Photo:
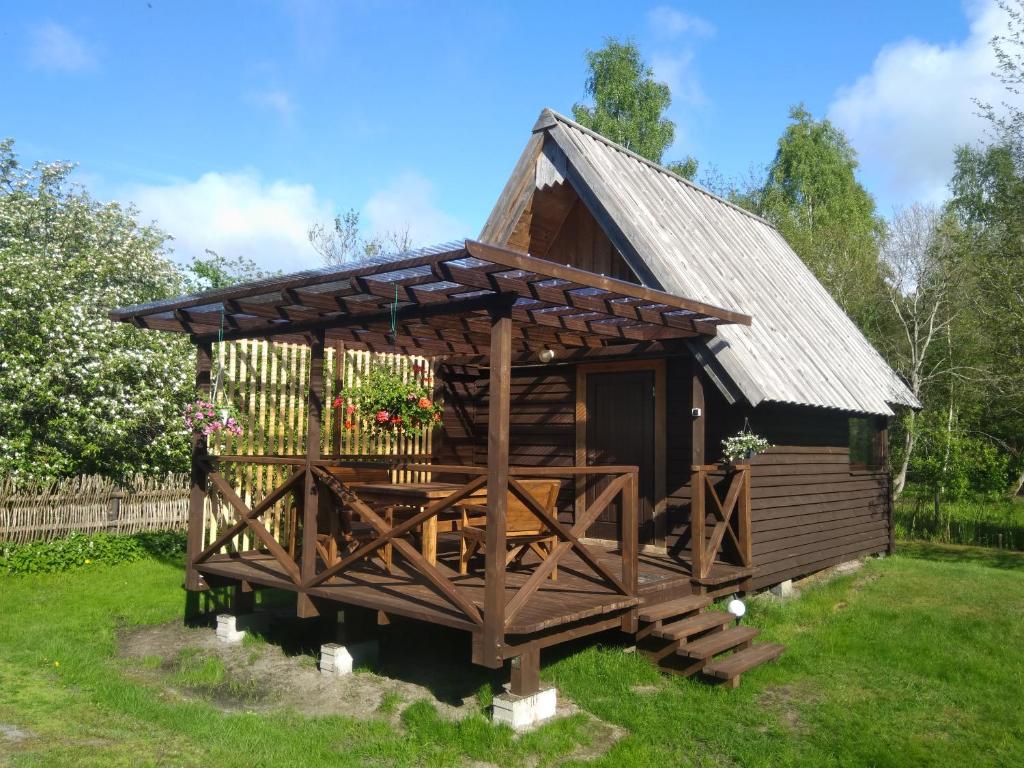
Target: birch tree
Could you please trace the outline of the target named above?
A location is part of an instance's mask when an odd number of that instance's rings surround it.
[[[938,378],[949,376],[954,372],[951,343],[944,349],[937,342],[949,338],[949,331],[958,311],[954,298],[957,282],[953,243],[945,228],[942,215],[934,208],[916,204],[896,212],[890,223],[880,254],[890,273],[886,283],[890,303],[898,319],[900,332],[889,357],[907,381],[912,392],[920,400],[926,384]],[[907,471],[915,447],[917,413],[911,409],[906,415],[900,464],[893,483],[893,495],[898,498],[906,486]]]

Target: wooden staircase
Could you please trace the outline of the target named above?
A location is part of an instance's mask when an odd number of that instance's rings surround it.
[[[705,610],[713,601],[707,594],[695,594],[640,609],[637,637],[638,649],[665,671],[686,675],[699,673],[714,681],[737,687],[743,673],[761,664],[778,658],[785,649],[781,644],[752,644],[759,632],[756,628],[738,625],[734,614],[713,610]]]

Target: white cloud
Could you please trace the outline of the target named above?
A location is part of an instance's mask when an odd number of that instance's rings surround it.
[[[123,197],[132,200],[139,208],[144,221],[152,219],[175,239],[173,245],[177,259],[185,261],[209,248],[225,256],[245,256],[263,267],[288,272],[319,265],[320,260],[307,239],[308,228],[316,221],[329,221],[334,211],[331,203],[320,198],[312,185],[279,181],[265,182],[253,170],[234,173],[207,173],[195,180],[155,186],[137,186],[125,191]]]
[[[688,14],[668,6],[657,6],[648,12],[647,18],[650,26],[656,33],[669,37],[676,37],[683,34],[690,33],[702,37],[709,37],[714,35],[716,30],[712,23],[699,17]]]
[[[253,170],[228,173],[207,172],[197,179],[157,185],[139,185],[120,191],[119,198],[135,202],[143,221],[155,220],[159,227],[174,237],[172,244],[176,258],[184,263],[209,248],[225,256],[245,256],[265,268],[290,272],[321,265],[321,258],[308,242],[308,230],[313,223],[329,223],[337,210],[332,202],[319,195],[312,185],[280,181],[265,181]],[[419,173],[408,171],[371,195],[362,208],[362,222],[366,236],[408,229],[412,245],[425,246],[467,236],[467,229],[459,220],[440,209],[434,184]]]
[[[694,51],[687,49],[676,53],[655,53],[651,58],[651,66],[658,81],[666,83],[670,88],[674,105],[703,106],[707,100],[693,63],[695,55]]]
[[[829,117],[847,133],[854,147],[858,150],[865,175],[879,181],[878,193],[892,202],[901,204],[915,200],[940,201],[945,195],[945,186],[951,174],[954,145],[973,142],[985,136],[987,124],[977,113],[973,98],[998,104],[1006,99],[1006,92],[992,75],[996,61],[990,43],[992,36],[1005,29],[1005,16],[993,2],[969,5],[970,29],[966,39],[944,45],[910,39],[882,48],[869,72],[851,85],[840,89],[829,109]]]
[[[66,27],[54,22],[46,22],[31,29],[29,38],[28,61],[33,68],[52,71],[72,73],[93,69],[98,64],[95,55],[89,46]]]
[[[285,120],[291,120],[297,108],[290,94],[282,89],[271,88],[253,92],[248,95],[248,100],[255,105],[273,111]]]
[[[716,32],[714,25],[705,19],[685,13],[667,5],[661,5],[650,10],[647,15],[648,25],[660,43],[654,50],[649,60],[655,79],[669,86],[673,101],[667,116],[676,122],[676,139],[665,158],[674,157],[680,147],[688,145],[697,111],[707,105],[708,100],[702,87],[695,63],[695,38],[705,38],[713,36]]]
[[[408,229],[410,240],[414,246],[427,246],[467,236],[467,229],[461,221],[442,210],[438,204],[436,187],[429,179],[414,171],[408,171],[395,178],[391,183],[371,196],[363,208],[364,221],[369,233],[377,234]]]

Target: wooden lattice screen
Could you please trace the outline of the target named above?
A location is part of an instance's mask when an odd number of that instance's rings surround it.
[[[211,453],[238,455],[304,455],[306,450],[306,418],[310,351],[307,346],[255,340],[244,340],[214,345],[213,379],[218,380],[216,404],[230,403],[239,415],[244,431],[241,438],[228,438],[211,447]],[[324,364],[325,406],[321,435],[321,453],[356,455],[430,455],[432,438],[429,432],[419,437],[373,438],[360,433],[359,427],[347,431],[338,423],[337,412],[329,406],[340,390],[357,384],[373,362],[387,366],[411,378],[414,365],[424,366],[429,386],[433,387],[432,361],[426,358],[345,350],[339,356],[337,348],[327,347]],[[294,469],[287,466],[236,464],[222,468],[229,482],[250,508],[255,505]],[[285,500],[262,516],[267,528],[282,544],[287,545],[290,527],[291,501]],[[212,542],[220,529],[234,520],[234,512],[211,492],[204,543]],[[251,534],[242,534],[234,545],[240,549],[252,547]]]

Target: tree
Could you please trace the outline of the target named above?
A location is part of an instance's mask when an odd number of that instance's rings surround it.
[[[991,42],[997,61],[997,71],[993,73],[1006,89],[1010,100],[1002,102],[999,107],[987,102],[976,102],[995,129],[999,143],[1009,148],[1014,154],[1019,168],[1024,166],[1024,108],[1020,99],[1024,83],[1024,0],[997,0],[997,5],[1007,16],[1006,33],[995,36]]]
[[[1024,209],[1024,172],[1016,162],[1014,150],[1006,144],[995,144],[984,148],[958,147],[949,206],[965,231],[964,251],[969,257],[978,288],[977,299],[970,306],[980,330],[978,337],[988,368],[987,375],[975,393],[980,401],[976,407],[977,417],[972,428],[983,433],[1013,456],[1016,478],[1011,489],[1015,495],[1024,487],[1024,389],[1021,385],[1021,372],[1024,368],[1024,223],[1020,214]]]
[[[261,279],[281,272],[262,271],[252,260],[243,256],[225,257],[210,249],[205,249],[205,257],[193,256],[189,265],[183,268],[183,291],[193,293],[224,288],[238,283]]]
[[[574,119],[586,127],[656,163],[662,163],[662,157],[675,138],[675,123],[663,116],[671,104],[671,92],[668,85],[655,80],[653,70],[645,64],[635,43],[608,37],[602,49],[587,51],[586,56],[589,72],[585,87],[587,95],[593,99],[593,107],[577,103],[572,108]],[[666,169],[692,180],[698,171],[698,161],[690,155],[683,160],[666,163]]]
[[[39,164],[23,169],[15,155],[13,139],[0,142],[0,445],[0,473],[42,478],[94,472],[122,479],[137,472],[153,474],[187,467],[187,435],[180,417],[194,378],[191,349],[185,337],[147,332],[107,319],[111,307],[160,299],[180,292],[181,276],[164,254],[165,235],[154,227],[138,226],[133,212],[114,203],[102,204],[67,183],[71,165]]]
[[[790,110],[791,122],[780,139],[763,188],[757,196],[757,211],[775,226],[842,307],[869,337],[878,338],[887,320],[885,291],[879,257],[879,244],[884,231],[884,222],[876,213],[874,200],[856,178],[857,156],[843,133],[826,119],[817,121],[802,105]]]
[[[952,375],[955,367],[949,356],[936,352],[937,344],[956,317],[960,306],[956,300],[961,284],[957,261],[954,256],[954,242],[949,230],[953,225],[934,208],[914,205],[896,213],[889,223],[882,249],[882,257],[890,275],[886,282],[889,300],[897,317],[901,331],[890,346],[889,359],[904,377],[915,397],[921,399],[925,385],[941,377]],[[917,437],[916,412],[910,409],[904,416],[902,449],[899,453],[899,465],[893,483],[893,494],[897,499],[903,492]]]
[[[408,227],[398,230],[388,231],[375,236],[367,237],[360,232],[360,214],[351,208],[346,214],[336,216],[329,227],[319,223],[313,225],[308,232],[309,241],[329,266],[340,266],[360,260],[390,253],[402,253],[412,249],[412,244]]]

